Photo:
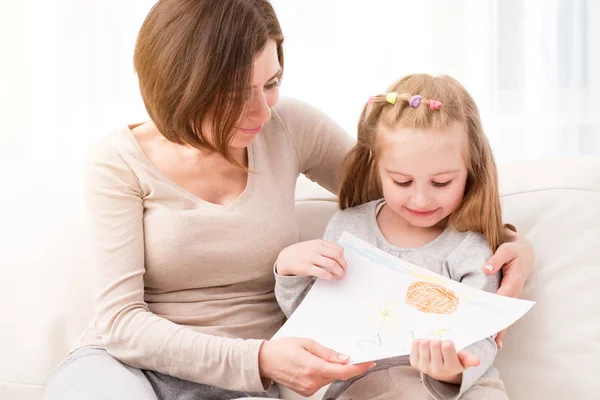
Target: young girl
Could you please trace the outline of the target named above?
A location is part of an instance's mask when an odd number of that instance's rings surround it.
[[[448,76],[410,75],[393,84],[386,93],[371,98],[363,110],[358,127],[358,142],[346,158],[339,201],[342,210],[333,217],[327,226],[319,261],[311,263],[292,262],[281,254],[276,267],[276,296],[285,314],[289,317],[317,277],[328,279],[343,277],[346,266],[340,246],[335,245],[343,231],[347,231],[389,253],[449,278],[486,291],[495,292],[500,282],[499,274],[486,275],[480,268],[503,241],[503,237],[496,168],[489,144],[483,132],[477,107],[472,98],[461,84]],[[413,340],[411,355],[378,361],[376,368],[352,380],[334,382],[327,391],[325,399],[465,399],[507,399],[504,387],[493,364],[497,349],[494,338],[488,338],[457,352],[451,341]]]

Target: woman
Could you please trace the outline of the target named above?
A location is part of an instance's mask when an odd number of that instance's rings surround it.
[[[306,339],[268,340],[285,319],[274,298],[273,262],[296,262],[306,248],[320,248],[320,257],[306,261],[318,266],[330,260],[343,263],[339,245],[317,241],[296,244],[298,237],[294,213],[294,192],[296,177],[302,172],[335,193],[339,165],[352,142],[340,127],[316,109],[293,100],[278,102],[278,89],[283,73],[283,37],[275,13],[267,0],[161,0],[152,8],[139,33],[134,59],[143,98],[151,121],[122,128],[99,142],[89,155],[85,173],[86,198],[95,253],[96,318],[49,382],[44,399],[97,399],[218,399],[248,397],[278,397],[275,380],[306,396],[335,380],[344,380],[368,371],[374,364],[347,365],[347,358]],[[497,269],[506,264],[504,291],[518,296],[531,267],[531,247],[525,240],[514,235],[514,241],[501,247],[490,262]]]

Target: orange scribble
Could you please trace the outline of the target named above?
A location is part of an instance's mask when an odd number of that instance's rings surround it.
[[[451,314],[458,308],[459,299],[454,292],[439,284],[421,281],[410,284],[404,302],[425,313],[446,314]]]

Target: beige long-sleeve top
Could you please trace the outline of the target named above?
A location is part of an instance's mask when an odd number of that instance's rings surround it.
[[[330,190],[335,192],[340,162],[352,144],[351,138],[335,123],[317,109],[293,99],[282,99],[273,110],[272,117],[248,149],[249,175],[246,189],[232,204],[222,206],[204,201],[175,184],[150,163],[128,127],[115,131],[95,146],[89,155],[85,170],[85,195],[92,240],[95,288],[95,317],[76,348],[92,345],[103,347],[118,360],[138,368],[148,369],[192,381],[234,390],[259,392],[264,390],[258,367],[258,352],[262,340],[270,338],[282,324],[284,317],[274,297],[273,263],[282,249],[298,240],[294,203],[296,177],[303,173]]]

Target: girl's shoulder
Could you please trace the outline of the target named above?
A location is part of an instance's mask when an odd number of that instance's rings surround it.
[[[383,199],[380,199],[365,203],[358,206],[348,208],[338,211],[331,219],[332,222],[341,222],[351,220],[357,222],[368,220],[376,217],[376,214],[380,205],[384,201]]]
[[[324,239],[332,242],[336,242],[345,230],[346,231],[360,238],[369,242],[376,235],[377,227],[375,219],[378,205],[383,200],[377,200],[357,206],[338,211],[330,220],[325,231]]]
[[[449,232],[444,239],[445,245],[451,250],[447,258],[448,261],[458,261],[466,256],[471,256],[478,255],[486,259],[490,257],[493,253],[492,249],[490,245],[483,234],[479,232],[468,231],[460,232],[452,228],[449,228]]]

